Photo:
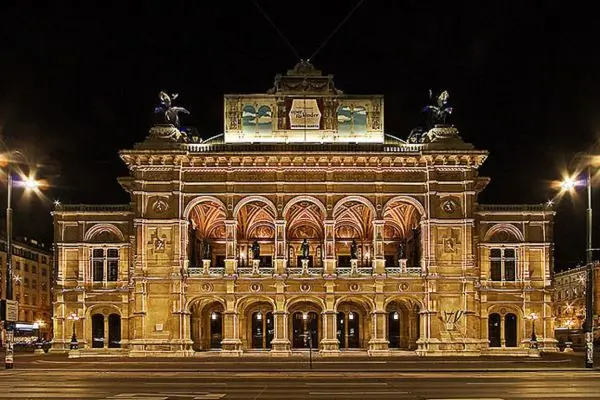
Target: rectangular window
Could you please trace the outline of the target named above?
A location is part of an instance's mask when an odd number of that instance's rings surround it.
[[[104,280],[104,249],[93,249],[92,259],[93,281],[100,282]]]
[[[491,249],[490,254],[491,281],[502,281],[502,266],[501,249]]]
[[[32,279],[32,289],[37,289],[37,281],[36,279]]]
[[[42,268],[41,271],[41,275],[44,277],[48,276],[47,275],[47,270],[46,268]]]
[[[33,273],[37,273],[37,266],[33,265],[32,264],[31,272]]]
[[[113,282],[118,280],[119,253],[119,249],[93,249],[92,254],[92,267],[93,281],[98,282],[104,281],[104,280]]]
[[[495,248],[490,250],[490,273],[492,281],[516,281],[517,269],[517,265],[516,250],[513,248]]]
[[[24,270],[25,272],[29,272],[29,266],[28,264],[24,264]]]
[[[15,269],[18,270],[22,269],[21,268],[20,262],[18,261],[16,261],[15,265]]]

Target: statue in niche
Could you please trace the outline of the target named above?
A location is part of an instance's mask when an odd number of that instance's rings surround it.
[[[351,245],[350,244],[350,249],[351,259],[357,259],[358,257],[357,253],[358,247],[356,242],[353,238]]]
[[[205,239],[203,241],[203,259],[210,260],[212,257],[212,249],[209,241]]]
[[[189,238],[189,253],[188,251],[189,258],[188,256],[189,265],[193,267],[197,265],[197,251],[196,245],[197,247],[196,231],[197,230],[192,227],[191,227],[188,234]]]
[[[398,258],[399,260],[404,259],[406,259],[406,244],[404,240],[402,240],[398,245]]]
[[[303,259],[308,259],[309,257],[309,253],[310,247],[308,242],[306,238],[305,238],[302,243],[301,246],[301,250]]]
[[[449,97],[448,91],[444,90],[439,95],[435,100],[435,104],[431,104],[425,107],[423,111],[429,113],[429,122],[430,128],[438,124],[446,124],[447,117],[452,114],[453,108],[448,105]],[[429,97],[432,103],[434,102],[433,94],[432,90],[429,90]]]
[[[162,91],[159,94],[160,103],[156,108],[155,106],[154,112],[157,117],[157,123],[170,124],[176,127],[176,128],[180,128],[180,122],[178,114],[180,113],[191,114],[188,110],[182,107],[173,106],[172,101],[178,97],[178,93],[172,94],[170,97],[166,92]]]
[[[252,252],[253,259],[260,259],[260,246],[258,242],[258,241],[255,240],[253,243],[251,248]]]

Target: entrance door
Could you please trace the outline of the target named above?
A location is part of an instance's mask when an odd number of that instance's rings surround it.
[[[392,311],[388,313],[388,332],[389,348],[400,348],[400,313],[397,311]]]
[[[294,348],[309,348],[318,349],[318,314],[314,312],[303,313],[301,312],[295,312],[293,315],[293,320],[292,324],[293,334],[292,342]],[[309,336],[311,340],[309,342]]]
[[[101,314],[94,314],[92,317],[92,348],[104,348],[104,316]]]
[[[108,337],[109,341],[108,346],[110,348],[120,348],[121,334],[121,317],[117,314],[111,314],[108,321],[109,327]]]
[[[488,327],[488,331],[489,347],[501,347],[501,329],[500,325],[501,319],[499,314],[494,313],[489,316]]]
[[[517,325],[516,321],[517,319],[515,314],[510,313],[505,315],[505,322],[504,326],[505,332],[505,347],[517,347]]]
[[[257,349],[270,349],[272,346],[271,342],[272,342],[274,335],[274,327],[273,314],[269,312],[265,314],[259,311],[252,314],[252,348]]]
[[[210,349],[221,349],[222,333],[222,316],[221,312],[212,312],[210,315]]]

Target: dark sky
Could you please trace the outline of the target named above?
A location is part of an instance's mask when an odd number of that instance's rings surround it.
[[[66,203],[123,203],[129,200],[115,179],[127,173],[116,152],[144,139],[159,89],[180,93],[179,102],[194,114],[184,122],[195,125],[204,138],[222,132],[222,97],[224,93],[264,92],[272,86],[274,75],[294,66],[298,58],[251,0],[225,1],[145,2],[142,8],[123,1],[55,2],[42,6],[33,1],[7,1],[0,4],[0,128],[6,142],[24,149],[46,169],[54,187],[46,191],[47,201],[19,201],[21,193],[15,193],[15,231],[21,235],[34,235],[51,242],[51,200],[57,198]],[[596,141],[600,126],[600,79],[599,34],[595,15],[576,3],[508,1],[486,2],[377,1],[365,0],[311,61],[326,73],[335,74],[337,87],[348,93],[380,93],[385,95],[385,131],[403,138],[422,120],[421,108],[426,104],[428,90],[448,89],[456,112],[453,120],[464,139],[491,153],[480,172],[493,180],[479,200],[486,203],[541,203],[553,195],[548,184],[569,164],[577,152],[589,150]],[[306,0],[299,2],[256,0],[302,58],[309,58],[358,2]],[[576,203],[566,199],[559,204],[556,225],[556,265],[568,266],[584,258],[584,198]]]

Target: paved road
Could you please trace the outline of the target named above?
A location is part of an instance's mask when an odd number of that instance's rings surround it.
[[[600,399],[600,380],[598,371],[591,371],[511,372],[485,372],[481,373],[449,371],[443,372],[338,372],[315,371],[297,372],[182,372],[82,371],[61,369],[57,370],[20,370],[0,371],[0,399],[79,399],[130,400],[271,399],[420,399],[495,399]]]

